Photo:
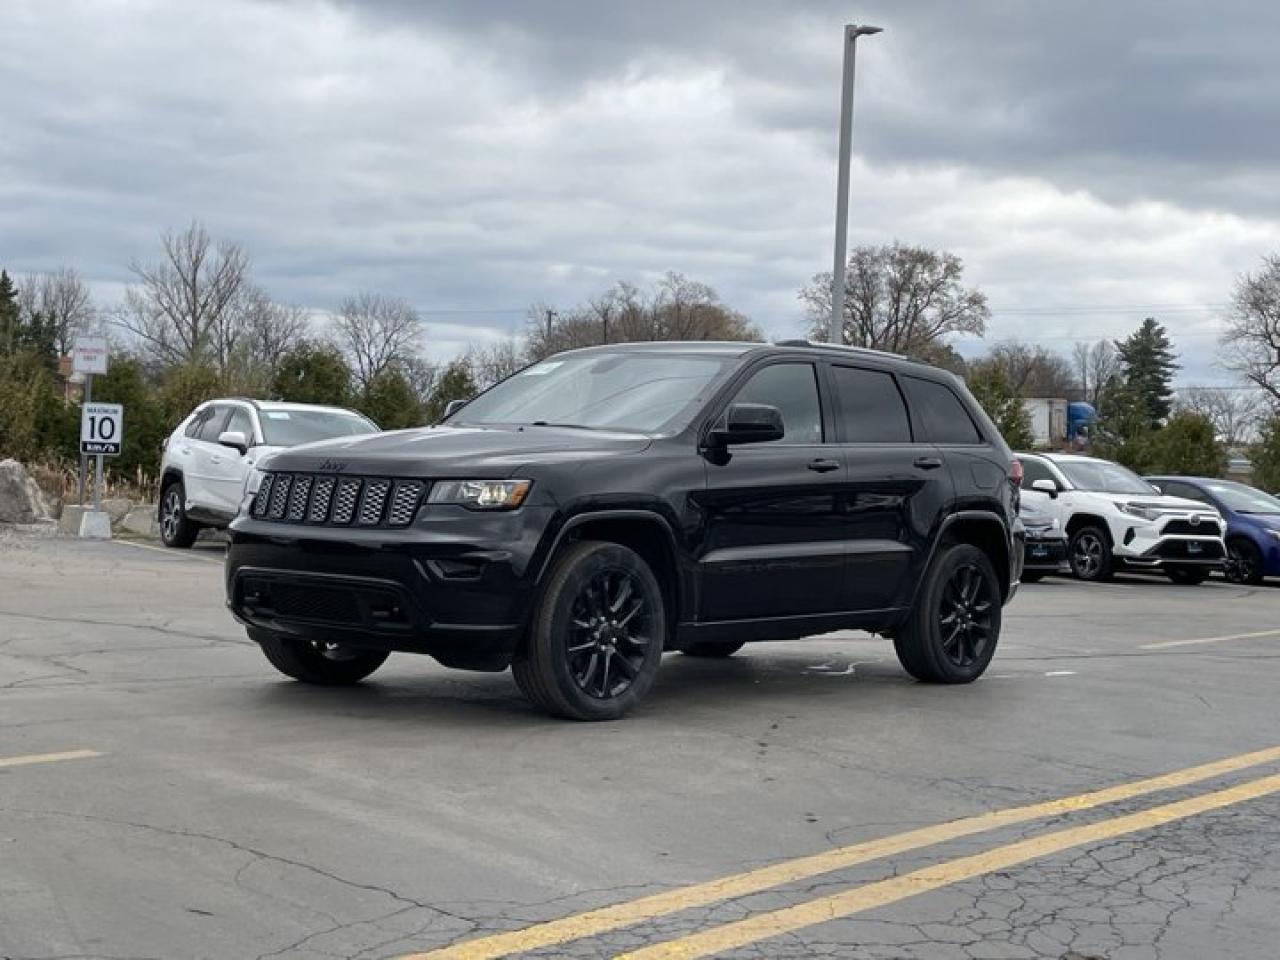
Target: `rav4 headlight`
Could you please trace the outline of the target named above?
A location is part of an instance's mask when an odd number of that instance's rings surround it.
[[[1160,511],[1144,506],[1126,503],[1117,504],[1118,509],[1123,513],[1149,521],[1157,519],[1160,515]]]
[[[517,508],[524,502],[532,485],[530,480],[457,480],[436,482],[428,495],[428,502],[460,505],[475,510],[508,510]]]

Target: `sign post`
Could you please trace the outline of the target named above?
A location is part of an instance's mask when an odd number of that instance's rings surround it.
[[[82,336],[74,338],[72,354],[72,371],[84,377],[84,388],[82,400],[82,408],[88,406],[92,399],[92,384],[93,376],[99,374],[105,375],[108,370],[109,346],[106,338],[99,336]],[[83,450],[83,415],[82,417],[82,449],[78,482],[78,498],[80,505],[84,503],[87,468],[87,457]],[[97,470],[101,471],[101,459],[99,458]],[[102,482],[99,474],[98,483],[98,490]]]

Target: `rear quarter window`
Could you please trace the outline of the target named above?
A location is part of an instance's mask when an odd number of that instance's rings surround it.
[[[907,376],[902,381],[920,433],[917,439],[936,444],[950,444],[971,445],[984,443],[984,439],[965,405],[951,388],[940,382]]]

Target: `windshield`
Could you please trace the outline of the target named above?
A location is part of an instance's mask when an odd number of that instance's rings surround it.
[[[263,410],[259,412],[264,442],[268,446],[290,447],[316,441],[378,432],[377,426],[370,421],[354,413],[322,410]]]
[[[1060,460],[1055,463],[1075,488],[1085,491],[1121,494],[1155,495],[1155,489],[1131,471],[1117,464],[1106,461],[1091,460],[1069,461]]]
[[[1267,515],[1280,515],[1280,499],[1243,484],[1225,481],[1204,484],[1206,490],[1229,509],[1239,513]]]
[[[458,425],[511,423],[554,425],[645,433],[656,432],[669,423],[690,418],[715,381],[735,361],[735,357],[674,355],[669,353],[621,352],[567,356],[544,360],[516,374],[472,400],[448,422]]]

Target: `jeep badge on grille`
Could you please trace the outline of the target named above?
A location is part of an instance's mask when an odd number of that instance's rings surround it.
[[[317,467],[318,471],[325,472],[341,472],[349,465],[345,462],[326,459]]]

